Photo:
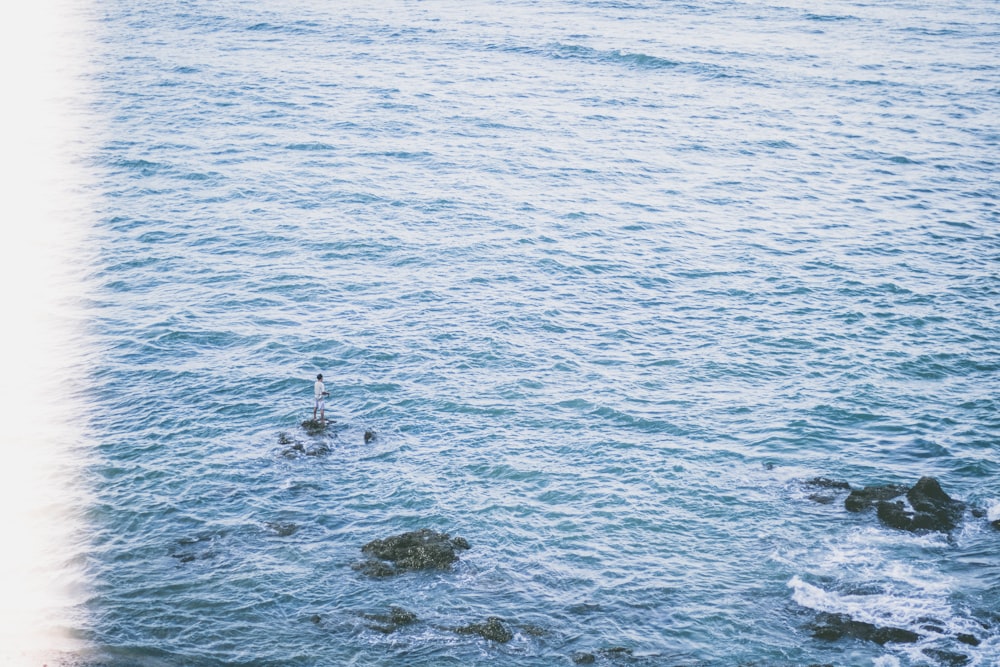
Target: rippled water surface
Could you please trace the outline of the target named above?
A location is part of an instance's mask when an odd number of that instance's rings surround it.
[[[705,2],[546,0],[535,2],[111,1],[87,10],[93,48],[91,169],[101,212],[92,236],[90,430],[95,448],[83,474],[92,491],[85,551],[92,591],[78,622],[96,663],[114,665],[563,665],[592,655],[596,664],[705,665],[994,665],[1000,662],[1000,534],[988,521],[1000,518],[998,389],[1000,14],[996,2]],[[985,511],[949,535],[904,533],[844,510],[842,493],[820,504],[805,481],[820,475],[854,484],[911,483],[935,475],[951,495]],[[464,537],[471,545],[452,570],[373,579],[352,568],[369,540],[426,527]],[[810,625],[822,611],[919,633],[912,644],[814,639]],[[299,426],[311,413],[312,378],[325,374],[335,428],[313,437]],[[453,631],[493,615],[514,633],[507,644]],[[396,606],[417,614],[417,623],[384,634],[368,618]],[[331,450],[317,457],[289,451],[289,441]]]

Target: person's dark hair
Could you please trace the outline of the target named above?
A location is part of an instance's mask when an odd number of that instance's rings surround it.
[[[322,380],[323,376],[322,374],[318,374],[317,377],[318,380]]]

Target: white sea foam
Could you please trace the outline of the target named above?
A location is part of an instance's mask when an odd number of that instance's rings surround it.
[[[987,509],[987,517],[990,522],[1000,520],[1000,500],[993,500],[990,504]]]
[[[787,584],[793,591],[792,598],[798,605],[821,612],[849,615],[853,620],[879,625],[890,625],[894,627],[913,627],[919,619],[932,617],[937,619],[950,618],[953,612],[945,600],[937,598],[895,590],[891,583],[884,584],[882,592],[867,594],[852,594],[829,591],[804,581],[796,575]]]

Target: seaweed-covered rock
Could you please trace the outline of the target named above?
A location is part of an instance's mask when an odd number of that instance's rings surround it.
[[[472,623],[463,627],[455,628],[455,632],[459,634],[476,634],[488,640],[500,643],[505,643],[509,641],[513,638],[513,634],[498,617],[488,617],[484,623]]]
[[[440,533],[427,529],[422,529],[379,540],[374,540],[362,547],[362,552],[374,557],[354,568],[372,577],[384,577],[415,570],[446,570],[459,558],[456,551],[469,549],[469,543],[462,537],[451,538],[447,533]]]
[[[309,435],[317,435],[324,432],[329,424],[329,420],[322,421],[314,419],[310,419],[302,422],[301,425],[302,429]]]
[[[416,623],[418,619],[415,614],[402,608],[393,606],[390,610],[388,614],[363,614],[362,616],[367,619],[376,622],[376,625],[368,626],[372,629],[387,634],[394,632],[400,628]]]
[[[815,638],[832,641],[846,637],[860,639],[873,642],[882,645],[892,642],[897,643],[913,643],[919,640],[921,636],[916,633],[905,629],[888,627],[881,627],[865,622],[853,620],[848,614],[821,613],[810,627]]]
[[[582,652],[576,652],[570,657],[575,664],[587,665],[596,663],[596,657],[593,653],[580,651]]]

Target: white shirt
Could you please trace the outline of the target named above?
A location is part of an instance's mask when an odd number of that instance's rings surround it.
[[[325,389],[325,385],[321,380],[316,380],[314,387],[314,396],[316,401],[320,400],[324,398]]]

